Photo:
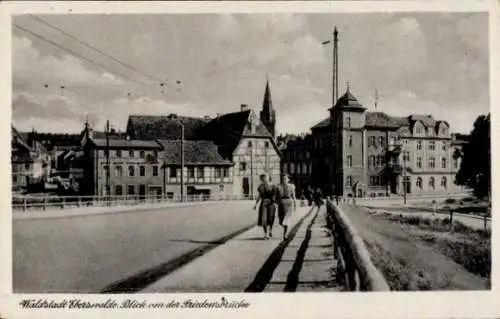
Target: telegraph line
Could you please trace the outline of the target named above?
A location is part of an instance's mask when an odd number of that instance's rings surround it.
[[[34,15],[30,14],[31,17],[44,24],[56,30],[74,40],[88,48],[118,63],[123,66],[132,70],[148,78],[159,82],[160,85],[164,84],[173,88],[174,89],[178,89],[173,86],[167,83],[163,80],[156,77],[150,75],[122,61],[107,53],[84,41],[79,39],[75,36],[48,22]]]
[[[82,55],[77,53],[72,50],[65,47],[55,42],[48,39],[37,33],[33,32],[33,31],[13,23],[13,26],[25,32],[30,34],[35,37],[56,47],[75,56],[75,57],[79,58],[99,67],[108,71],[122,78],[122,79],[131,81],[144,87],[148,87],[156,91],[157,91],[157,88],[146,84],[123,75],[113,70],[101,63],[95,61]],[[183,95],[186,97],[188,96]]]

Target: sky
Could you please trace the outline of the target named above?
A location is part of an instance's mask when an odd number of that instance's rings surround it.
[[[436,119],[449,121],[453,132],[469,133],[477,116],[488,113],[490,108],[489,85],[488,16],[484,13],[333,13],[287,14],[255,14],[59,15],[16,16],[13,20],[12,55],[13,88],[12,123],[22,131],[34,129],[40,132],[80,132],[87,117],[94,129],[103,130],[107,118],[116,129],[125,129],[128,116],[132,114],[164,115],[174,113],[187,116],[215,116],[219,113],[236,112],[244,103],[257,112],[261,109],[266,79],[269,79],[273,104],[277,114],[277,133],[301,133],[328,116],[328,109],[331,105],[332,47],[321,42],[331,39],[334,26],[339,29],[339,96],[344,93],[348,81],[351,91],[368,110],[374,111],[375,90],[379,91],[377,110],[398,116],[413,114],[432,114]],[[98,53],[82,43],[98,49]]]

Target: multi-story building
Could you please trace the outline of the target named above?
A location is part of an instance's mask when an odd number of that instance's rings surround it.
[[[24,136],[13,127],[11,129],[11,156],[12,178],[12,189],[25,189],[31,186],[38,185],[37,189],[43,190],[46,181],[50,173],[50,156],[42,146],[33,139],[27,141]]]
[[[293,140],[287,142],[282,151],[282,171],[290,176],[291,181],[296,187],[296,191],[298,196],[302,195],[308,188],[313,186],[312,181],[312,159],[311,155],[312,145],[312,136],[308,134],[304,136],[300,136]]]
[[[141,195],[152,194],[172,196],[181,194],[181,156],[184,155],[184,195],[239,195],[254,197],[260,182],[259,175],[268,174],[272,181],[278,182],[280,173],[280,154],[274,139],[275,111],[273,110],[269,85],[266,83],[261,119],[246,105],[242,105],[238,112],[220,115],[215,118],[203,117],[199,118],[179,116],[173,114],[166,116],[132,115],[128,119],[125,138],[114,139],[96,138],[87,126],[83,139],[84,155],[75,158],[75,167],[77,162],[82,164],[85,178],[81,179],[81,188],[86,194],[99,195]],[[184,153],[180,150],[182,141]],[[109,148],[109,158],[105,153]]]
[[[460,159],[453,156],[460,143],[456,143],[450,133],[450,125],[445,121],[437,121],[430,115],[411,115],[407,117],[394,117],[381,112],[368,112],[348,89],[347,91],[330,110],[330,117],[320,122],[312,128],[313,167],[312,178],[314,184],[322,188],[326,193],[359,197],[368,196],[388,196],[392,194],[415,194],[440,192],[445,193],[461,191],[462,189],[454,184],[454,177],[458,171]]]

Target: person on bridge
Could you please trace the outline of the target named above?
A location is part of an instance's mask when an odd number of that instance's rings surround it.
[[[318,209],[324,204],[323,197],[321,190],[318,187],[314,193],[313,198],[314,196],[314,202]]]
[[[296,210],[296,205],[295,186],[289,182],[289,177],[285,174],[281,176],[280,183],[277,188],[278,215],[280,224],[283,228],[283,240],[287,240],[287,232],[290,222],[290,217],[292,212]]]
[[[276,198],[276,190],[275,186],[270,184],[269,181],[268,176],[263,173],[260,177],[261,183],[256,191],[258,191],[257,198],[254,208],[255,211],[259,207],[258,214],[258,225],[263,227],[264,233],[264,239],[266,240],[272,237],[272,228],[274,223],[276,207],[275,208]],[[268,235],[268,228],[269,230],[269,238]]]

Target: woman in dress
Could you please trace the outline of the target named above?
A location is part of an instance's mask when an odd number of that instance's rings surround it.
[[[272,237],[272,228],[274,223],[275,215],[275,187],[269,183],[268,176],[264,174],[260,176],[261,184],[259,185],[257,199],[254,208],[255,211],[259,206],[258,215],[258,225],[263,227],[264,235],[264,239],[266,240]],[[268,228],[269,230],[269,238],[268,235]]]
[[[286,240],[288,228],[290,224],[290,217],[293,211],[297,210],[296,209],[295,186],[289,182],[289,177],[285,174],[281,176],[281,181],[277,188],[277,194],[279,221],[283,228],[283,240]]]

